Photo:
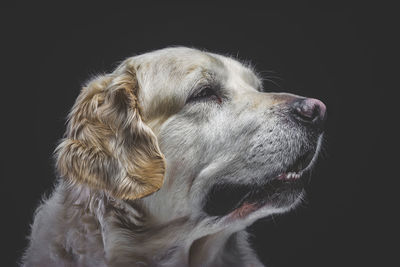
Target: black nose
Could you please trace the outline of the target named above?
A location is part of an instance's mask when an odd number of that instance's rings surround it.
[[[321,101],[317,99],[309,98],[304,98],[306,99],[301,99],[294,102],[292,106],[296,119],[307,125],[312,126],[321,130],[323,129],[324,123],[326,119],[326,108],[325,104]]]

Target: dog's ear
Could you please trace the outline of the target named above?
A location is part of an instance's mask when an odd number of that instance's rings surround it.
[[[136,73],[132,67],[120,68],[113,73],[95,78],[81,91],[69,115],[66,134],[56,150],[56,167],[60,176],[73,183],[85,184],[95,188],[102,189],[111,193],[114,197],[126,199],[135,199],[143,197],[158,190],[162,186],[165,170],[165,161],[158,145],[157,139],[152,131],[142,120],[138,99],[139,86],[136,77]]]

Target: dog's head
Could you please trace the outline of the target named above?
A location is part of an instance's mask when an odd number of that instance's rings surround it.
[[[181,216],[193,218],[222,218],[226,221],[249,221],[273,213],[285,211],[299,202],[303,193],[303,183],[317,157],[322,137],[326,108],[321,101],[285,93],[273,93],[262,89],[262,82],[250,68],[231,58],[187,48],[167,48],[127,59],[112,73],[94,79],[83,89],[70,115],[66,136],[57,150],[57,167],[61,175],[73,183],[82,183],[109,193],[116,198],[131,199],[143,198],[142,203],[154,211],[162,221]]]

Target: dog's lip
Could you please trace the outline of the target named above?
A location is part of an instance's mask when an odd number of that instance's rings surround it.
[[[296,180],[301,178],[310,167],[311,166],[316,153],[315,151],[308,151],[296,159],[296,161],[287,168],[286,167],[286,171],[282,172],[274,177],[277,179],[280,180]]]

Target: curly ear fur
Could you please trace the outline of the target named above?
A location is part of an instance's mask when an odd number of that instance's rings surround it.
[[[69,115],[67,129],[65,137],[56,149],[56,167],[61,177],[73,183],[85,184],[98,189],[102,189],[109,192],[115,197],[126,199],[135,199],[143,197],[158,190],[162,186],[165,169],[165,164],[163,156],[158,146],[157,140],[153,132],[141,119],[137,96],[138,86],[135,71],[128,68],[123,68],[113,73],[95,78],[81,91]]]

